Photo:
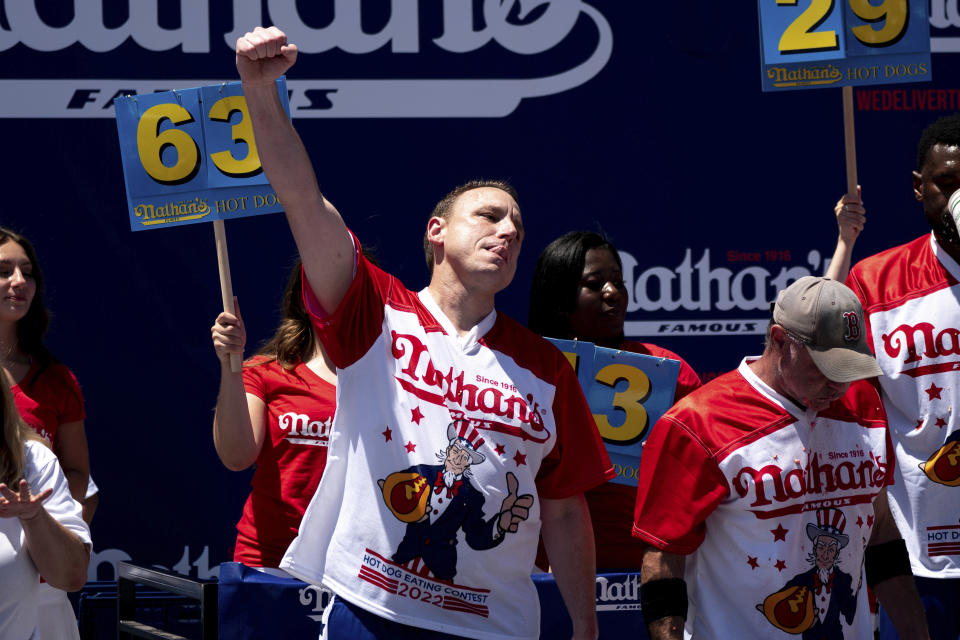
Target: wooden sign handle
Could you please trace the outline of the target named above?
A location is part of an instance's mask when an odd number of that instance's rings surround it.
[[[856,146],[855,141],[854,118],[853,86],[842,86],[843,102],[843,117],[844,127],[847,193],[853,197],[857,197],[857,185]]]
[[[218,265],[221,288],[223,307],[224,311],[235,314],[237,310],[233,309],[233,293],[224,223],[220,218],[213,221],[215,235]],[[240,373],[242,366],[242,354],[230,353],[231,372]]]

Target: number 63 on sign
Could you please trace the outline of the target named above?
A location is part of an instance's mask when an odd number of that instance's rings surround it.
[[[830,86],[884,84],[930,80],[929,0],[759,0],[762,65],[762,86],[764,91],[789,90]]]
[[[239,82],[151,94],[128,96],[114,100],[128,202],[131,229],[137,231],[270,213],[282,210],[263,173],[256,147],[250,118]],[[278,94],[289,115],[285,78],[278,79]]]

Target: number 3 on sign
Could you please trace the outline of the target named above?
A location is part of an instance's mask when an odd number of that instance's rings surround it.
[[[143,113],[137,127],[137,144],[138,154],[143,168],[152,179],[161,184],[168,185],[182,184],[193,179],[201,167],[201,157],[197,142],[190,134],[176,126],[193,122],[194,116],[180,104],[163,103],[152,106]],[[215,167],[226,176],[240,178],[256,175],[261,169],[245,100],[242,96],[227,96],[216,101],[206,114],[210,121],[229,123],[234,113],[239,113],[241,119],[231,127],[231,138],[233,143],[245,143],[247,151],[241,158],[237,158],[228,150],[217,151],[209,155]],[[164,156],[176,155],[171,166],[165,163]],[[162,126],[168,121],[174,126],[161,131]]]
[[[867,0],[848,0],[850,8],[855,16],[867,23],[851,27],[850,32],[863,45],[873,47],[886,47],[895,44],[903,37],[908,25],[909,9],[907,0],[884,0],[879,6],[874,6]],[[802,53],[837,50],[840,46],[840,40],[836,29],[820,29],[830,18],[835,9],[835,0],[812,0],[809,6],[798,17],[788,24],[779,40],[778,50],[781,54]],[[799,0],[776,0],[777,6],[796,6]],[[876,30],[873,26],[881,23],[882,27]]]
[[[606,414],[594,414],[594,418],[601,436],[607,442],[620,445],[628,445],[637,442],[643,438],[649,423],[647,412],[642,403],[650,393],[651,385],[649,377],[641,369],[623,364],[610,364],[599,370],[595,377],[596,381],[610,387],[614,387],[621,381],[626,381],[628,385],[625,389],[614,394],[612,408],[622,410],[626,415],[622,426],[614,427]]]

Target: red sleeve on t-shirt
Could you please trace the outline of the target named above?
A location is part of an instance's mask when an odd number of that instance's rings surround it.
[[[271,360],[257,356],[245,362],[242,371],[243,380],[245,393],[252,394],[266,403],[268,399],[264,377],[265,369],[262,365]]]
[[[675,403],[702,385],[701,379],[685,360],[680,359],[681,367],[679,373],[674,399]]]
[[[81,421],[85,419],[85,412],[83,396],[78,383],[72,372],[64,366],[60,365],[51,369],[58,371],[62,384],[63,391],[61,413],[61,424]]]
[[[40,365],[34,363],[23,380],[12,388],[15,403],[21,416],[27,424],[55,445],[60,424],[80,422],[86,418],[82,393],[76,379],[67,367],[58,363],[49,364],[41,372]]]
[[[23,391],[28,395],[36,399],[44,410],[52,412],[56,415],[56,425],[84,420],[85,416],[84,400],[78,383],[72,372],[64,365],[57,363],[52,363],[37,376],[31,368],[24,380],[26,387]]]
[[[676,554],[691,554],[702,544],[706,531],[705,521],[725,497],[729,496],[729,487],[716,461],[701,441],[678,419],[673,411],[658,420],[645,444],[638,475],[638,490],[635,509],[633,534],[659,549]]]
[[[339,368],[346,368],[361,358],[369,349],[381,333],[384,314],[384,306],[395,286],[399,286],[397,280],[369,262],[362,252],[357,252],[356,273],[346,294],[335,311],[328,315],[316,299],[304,273],[304,301],[316,331],[333,363]],[[359,245],[359,240],[351,233],[355,248]]]
[[[553,406],[553,411],[557,427],[556,443],[551,451],[543,460],[537,476],[537,485],[540,496],[549,499],[559,499],[576,495],[612,479],[616,475],[574,372],[565,361],[560,360]]]

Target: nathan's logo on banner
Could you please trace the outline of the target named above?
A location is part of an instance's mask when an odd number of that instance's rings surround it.
[[[728,249],[717,252],[687,248],[678,264],[648,266],[626,251],[619,252],[623,266],[624,278],[629,294],[625,332],[626,336],[667,336],[746,335],[764,334],[770,319],[770,305],[778,292],[803,276],[823,274],[829,263],[818,250],[799,252],[781,249],[746,250]]]
[[[74,0],[40,12],[35,1],[0,0],[0,52],[22,45],[34,52],[44,77],[12,79],[0,79],[0,117],[113,117],[113,97],[213,84],[235,76],[232,52],[236,41],[250,27],[271,22],[280,25],[300,51],[296,77],[288,82],[292,117],[502,117],[511,114],[524,98],[554,95],[581,85],[597,75],[610,59],[613,43],[611,26],[597,8],[581,0],[448,0],[429,2],[410,0],[335,0],[322,3],[328,10],[287,2],[184,0],[168,2],[160,13],[155,2],[130,2],[126,14],[97,0]],[[82,79],[58,79],[47,71],[78,45],[97,61]],[[348,64],[335,67],[350,77],[330,78],[330,66],[322,53],[348,53]],[[514,77],[504,77],[504,71],[534,58],[538,71],[516,72]],[[222,59],[211,78],[197,78],[197,66],[207,70],[217,56]],[[163,80],[143,79],[143,69],[157,69]],[[131,54],[139,63],[134,72],[116,71],[131,63]],[[230,32],[217,32],[213,24],[233,24]],[[401,68],[385,70],[384,55]],[[562,61],[551,51],[563,47]],[[492,67],[491,54],[499,60]]]
[[[608,576],[597,575],[596,580],[596,611],[640,610],[640,577],[639,573]]]
[[[945,53],[960,52],[960,3],[956,0],[930,0],[931,53]]]

